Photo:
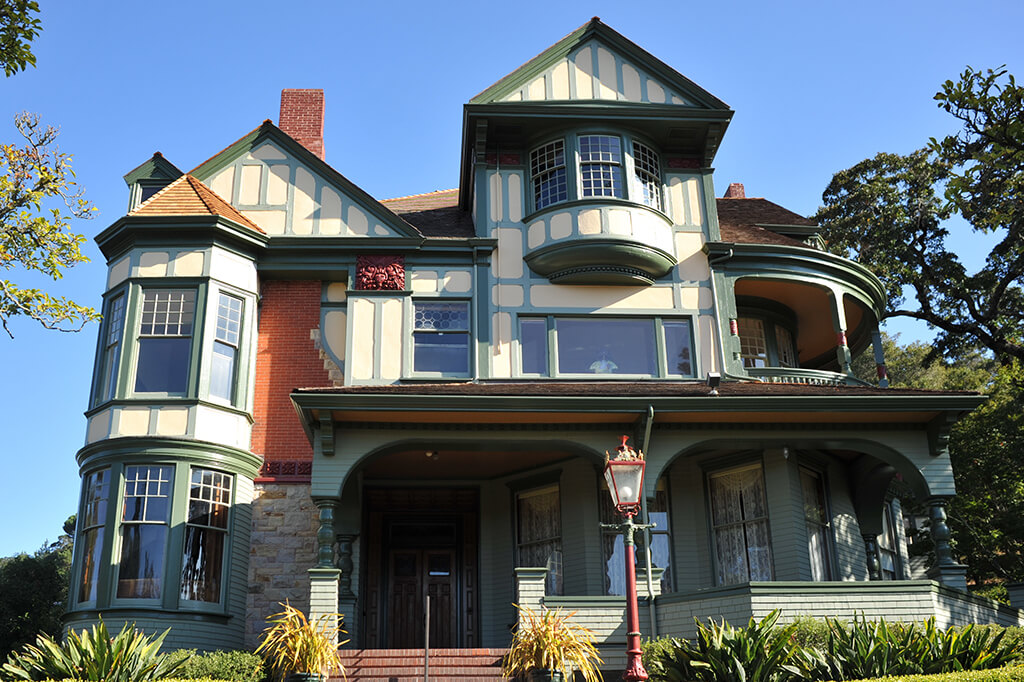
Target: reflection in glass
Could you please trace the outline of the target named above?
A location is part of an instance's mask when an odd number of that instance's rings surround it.
[[[561,318],[556,320],[558,356],[558,372],[573,374],[620,374],[657,375],[657,364],[654,352],[654,320],[643,319]]]

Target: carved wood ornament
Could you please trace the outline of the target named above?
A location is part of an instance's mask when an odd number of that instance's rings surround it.
[[[357,257],[356,290],[405,290],[405,277],[404,256],[382,255],[361,255]]]

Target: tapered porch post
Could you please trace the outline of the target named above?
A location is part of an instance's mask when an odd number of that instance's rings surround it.
[[[947,523],[946,508],[948,504],[948,497],[932,497],[927,500],[930,520],[930,534],[934,544],[936,561],[928,572],[929,577],[945,585],[959,590],[966,591],[966,566],[958,563],[953,557],[950,542],[951,533]]]
[[[326,617],[331,627],[338,627],[338,597],[340,570],[334,565],[334,516],[337,500],[332,498],[319,498],[314,500],[318,510],[319,527],[317,534],[317,565],[308,571],[310,580],[310,596],[309,619],[315,621],[322,617]]]
[[[863,533],[862,536],[864,542],[869,579],[875,581],[882,580],[881,567],[878,550],[877,538],[877,534],[871,533]]]

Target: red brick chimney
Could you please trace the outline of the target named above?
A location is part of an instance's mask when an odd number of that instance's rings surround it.
[[[741,199],[745,198],[745,189],[743,183],[731,183],[724,195],[724,198],[736,198]]]
[[[295,139],[319,158],[324,159],[325,155],[323,138],[325,103],[323,89],[282,89],[279,123],[280,129]]]

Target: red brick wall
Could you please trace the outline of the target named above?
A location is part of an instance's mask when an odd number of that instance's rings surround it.
[[[325,104],[323,89],[282,89],[279,128],[322,159],[326,158],[323,139]]]
[[[331,381],[310,334],[311,330],[319,328],[320,318],[321,281],[281,281],[269,280],[262,284],[256,368],[256,381],[252,438],[252,452],[265,456],[265,474],[301,475],[308,472],[308,466],[294,466],[312,460],[312,449],[289,398],[293,388],[329,386]]]

